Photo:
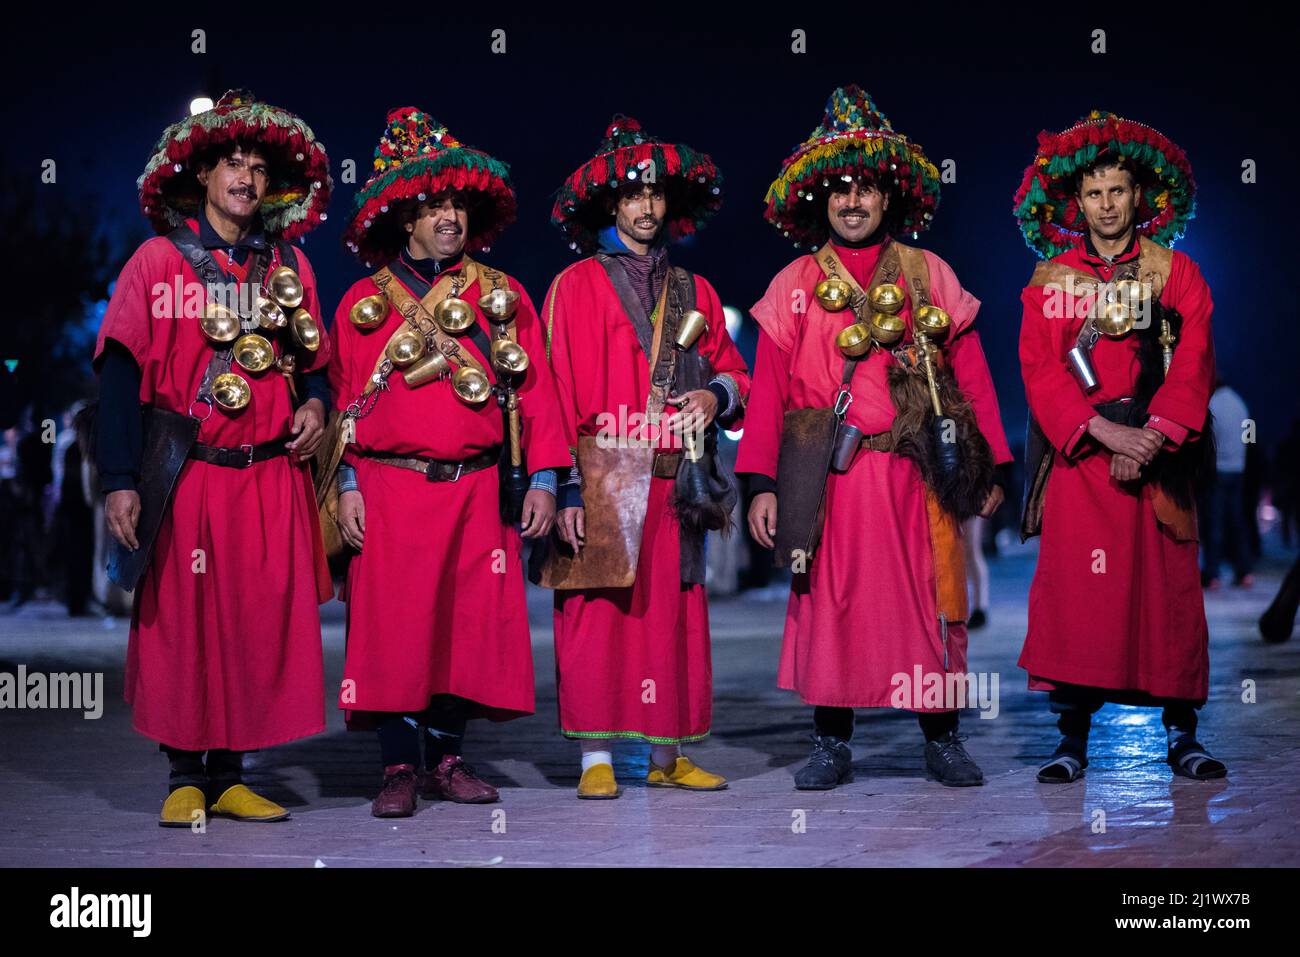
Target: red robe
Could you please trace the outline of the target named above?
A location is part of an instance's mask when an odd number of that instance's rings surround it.
[[[652,477],[635,583],[630,588],[556,592],[554,624],[561,731],[568,737],[625,737],[665,743],[699,740],[708,734],[711,721],[712,683],[706,587],[681,581],[679,525],[671,510],[674,479]],[[575,263],[555,279],[547,296],[544,318],[562,410],[575,448],[577,435],[597,435],[609,415],[621,423],[644,413],[650,386],[649,362],[602,266],[593,257]],[[718,374],[730,375],[744,400],[749,388],[748,370],[726,331],[722,306],[715,290],[704,278],[695,275],[696,307],[710,321],[697,346]],[[667,447],[671,440],[665,429],[660,444]],[[665,422],[676,413],[667,406]]]
[[[901,707],[911,710],[951,710],[916,706],[911,694],[898,699],[895,676],[902,674],[911,685],[918,666],[923,676],[965,673],[967,638],[965,624],[940,625],[924,483],[914,463],[900,456],[860,449],[848,471],[827,477],[824,537],[807,571],[793,575],[778,676],[780,688],[797,691],[807,704],[846,707]],[[855,321],[852,312],[826,313],[812,293],[824,275],[813,255],[797,259],[780,272],[751,311],[761,328],[754,387],[735,470],[775,477],[785,411],[834,405],[845,360],[834,341],[838,332]],[[991,379],[977,333],[971,326],[979,305],[943,260],[926,250],[932,302],[949,312],[953,327],[944,350],[959,385],[972,404],[979,429],[991,445],[997,464],[1011,460]],[[895,414],[886,378],[894,356],[876,348],[854,370],[847,421],[869,435],[889,430]],[[876,245],[858,249],[835,247],[839,257],[859,284],[867,288],[884,246]],[[911,341],[911,297],[900,314],[907,326],[906,341]]]
[[[126,700],[133,705],[135,730],[166,745],[185,750],[255,750],[324,731],[323,678],[319,606],[333,591],[321,544],[310,466],[288,454],[240,470],[190,459],[183,465],[168,515],[163,519],[149,566],[135,592],[124,688]],[[203,289],[202,281],[168,239],[159,236],[144,243],[124,266],[103,320],[95,352],[97,360],[109,338],[129,349],[142,371],[140,402],[183,413],[189,409],[213,351],[193,314],[170,319],[178,277],[185,292]],[[232,366],[251,386],[251,402],[242,411],[228,412],[215,405],[197,435],[200,443],[228,447],[290,438],[293,409],[285,379],[274,367],[257,375]],[[302,306],[321,322],[314,275],[305,255],[297,248],[298,271],[306,290]],[[309,371],[328,362],[332,345],[322,326],[317,353],[298,352],[301,367]],[[211,253],[218,266],[242,281],[247,271],[217,250]]]
[[[347,648],[339,705],[348,712],[400,712],[424,710],[433,694],[454,694],[477,704],[473,714],[502,720],[534,712],[534,681],[519,532],[500,521],[497,467],[470,472],[454,482],[429,482],[422,474],[349,453],[365,506],[365,537],[361,552],[352,558],[341,600],[347,601]],[[355,450],[456,460],[468,458],[505,441],[501,410],[494,400],[472,408],[454,395],[449,377],[408,388],[401,370],[395,368],[369,414],[355,421]],[[571,463],[548,364],[542,330],[528,295],[514,279],[508,281],[521,298],[515,320],[518,340],[532,360],[519,391],[523,446],[529,471],[568,467]],[[380,290],[368,276],[353,284],[337,308],[334,327],[336,356],[328,372],[338,410],[343,410],[360,395],[401,318],[393,308],[378,327],[362,330],[347,318],[355,302]],[[490,335],[495,328],[475,305],[482,291],[476,286],[461,293],[474,307],[478,324]],[[457,337],[458,344],[490,369],[490,363],[467,334]]]
[[[1115,340],[1102,337],[1091,352],[1101,388],[1086,398],[1063,361],[1085,319],[1087,302],[1081,302],[1075,316],[1049,319],[1044,316],[1048,286],[1026,287],[1019,353],[1030,408],[1057,454],[1046,491],[1038,565],[1029,596],[1028,634],[1018,663],[1030,673],[1030,687],[1044,690],[1058,682],[1202,701],[1208,693],[1208,633],[1199,578],[1197,541],[1178,541],[1156,520],[1151,487],[1125,488],[1109,476],[1111,454],[1086,435],[1094,404],[1131,396],[1138,374],[1136,334]],[[1150,425],[1166,435],[1168,450],[1200,436],[1215,378],[1211,330],[1212,300],[1195,262],[1176,251],[1160,302],[1182,314],[1183,326],[1168,375],[1149,405]],[[1115,270],[1079,246],[1053,260],[1091,274],[1090,263],[1108,281]],[[1116,265],[1138,256],[1137,243]]]

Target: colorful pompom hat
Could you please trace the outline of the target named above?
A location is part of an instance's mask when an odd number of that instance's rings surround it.
[[[797,245],[819,246],[827,240],[830,228],[826,213],[827,197],[835,180],[863,176],[871,178],[882,190],[893,189],[888,221],[897,232],[915,234],[928,229],[939,200],[940,184],[939,170],[926,157],[921,147],[895,131],[869,95],[855,84],[835,89],[828,99],[822,122],[782,165],[781,173],[768,189],[764,217]]]
[[[670,238],[679,239],[700,229],[720,209],[722,177],[710,157],[685,145],[666,143],[645,133],[637,119],[617,113],[607,128],[604,139],[594,156],[567,178],[559,190],[550,221],[565,233],[572,249],[587,253],[597,248],[599,231],[611,222],[602,197],[623,184],[643,179],[653,169],[655,179],[664,185],[667,205],[665,225]]]
[[[302,119],[282,109],[260,101],[246,90],[231,90],[211,109],[188,117],[168,127],[158,141],[138,182],[141,209],[159,234],[165,234],[199,212],[205,192],[196,175],[195,163],[212,150],[236,143],[252,144],[268,155],[272,178],[259,209],[265,229],[275,237],[290,240],[305,234],[324,220],[332,185],[326,151]]]
[[[1073,126],[1059,133],[1039,132],[1037,153],[1016,193],[1013,210],[1027,243],[1041,257],[1049,259],[1061,254],[1080,240],[1088,228],[1074,192],[1074,176],[1107,151],[1127,158],[1138,170],[1139,187],[1142,191],[1136,231],[1165,246],[1172,246],[1183,234],[1195,208],[1195,184],[1189,162],[1181,148],[1151,127],[1096,109]]]
[[[407,236],[397,216],[397,205],[406,200],[422,202],[448,189],[468,194],[470,202],[466,251],[486,250],[502,231],[515,220],[517,206],[507,164],[458,141],[433,116],[414,107],[402,107],[389,111],[386,128],[375,151],[372,175],[356,195],[354,214],[344,233],[344,243],[365,263],[377,265],[393,260],[407,244]]]

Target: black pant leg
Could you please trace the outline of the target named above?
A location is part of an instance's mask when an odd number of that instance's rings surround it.
[[[815,706],[813,715],[815,734],[820,737],[831,736],[847,742],[851,740],[854,727],[854,711],[850,708],[823,706]]]

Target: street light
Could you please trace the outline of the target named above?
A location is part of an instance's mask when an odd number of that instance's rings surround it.
[[[213,101],[209,97],[201,96],[192,100],[189,107],[191,116],[213,109],[214,105]]]

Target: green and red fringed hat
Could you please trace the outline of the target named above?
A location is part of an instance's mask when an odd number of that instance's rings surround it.
[[[385,130],[374,153],[373,173],[355,197],[355,213],[343,236],[348,249],[370,265],[394,260],[409,239],[397,215],[397,205],[405,201],[423,202],[449,189],[464,193],[469,200],[467,251],[485,250],[515,218],[516,204],[507,164],[458,141],[433,116],[412,106],[390,110]]]
[[[159,139],[138,182],[141,209],[159,234],[165,234],[198,212],[206,191],[198,181],[196,166],[214,151],[235,144],[256,145],[268,158],[272,178],[259,209],[265,230],[277,237],[290,240],[307,233],[325,219],[332,183],[326,151],[302,119],[280,108],[258,101],[249,91],[228,91],[212,109],[192,115],[168,127]]]
[[[835,89],[828,99],[821,123],[782,165],[781,173],[767,190],[765,218],[798,246],[806,243],[815,248],[827,240],[830,228],[826,213],[827,196],[836,180],[849,180],[860,176],[871,179],[882,191],[892,190],[889,221],[896,232],[915,234],[928,229],[939,200],[940,184],[939,170],[927,159],[921,147],[895,131],[869,95],[855,84]]]
[[[594,157],[569,176],[561,186],[550,219],[570,239],[570,248],[586,253],[598,246],[598,233],[612,221],[604,205],[604,197],[625,183],[658,181],[664,185],[667,205],[665,227],[672,240],[697,232],[721,207],[721,175],[708,155],[681,144],[668,144],[644,132],[637,119],[619,114],[613,118]]]
[[[1075,195],[1075,176],[1105,152],[1125,157],[1137,168],[1141,196],[1136,231],[1165,246],[1172,246],[1184,233],[1195,208],[1195,184],[1189,162],[1181,148],[1151,127],[1096,109],[1073,126],[1059,133],[1039,132],[1037,153],[1016,193],[1013,210],[1028,245],[1042,258],[1050,259],[1066,251],[1083,237],[1088,227]]]

